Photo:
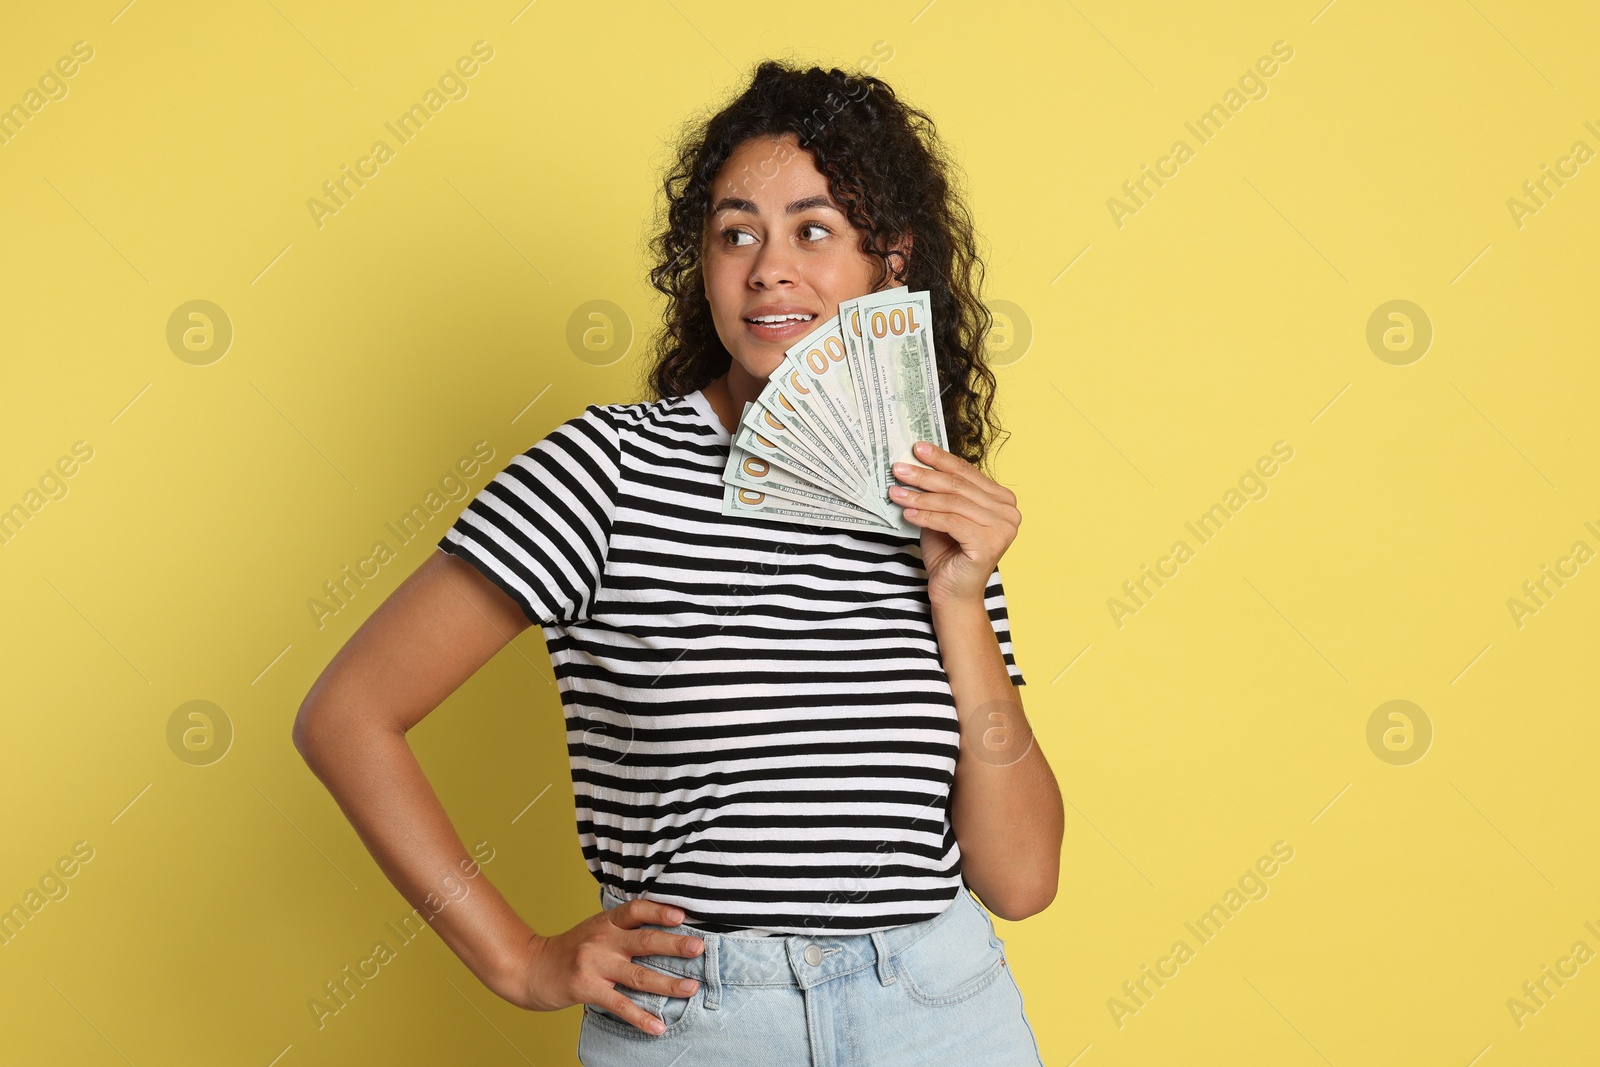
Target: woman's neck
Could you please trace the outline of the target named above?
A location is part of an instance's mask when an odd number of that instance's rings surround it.
[[[730,434],[736,431],[745,404],[755,401],[768,380],[753,376],[739,363],[731,361],[729,371],[705,387],[703,391],[714,412]]]

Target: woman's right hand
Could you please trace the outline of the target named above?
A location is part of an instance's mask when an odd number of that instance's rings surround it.
[[[698,982],[669,975],[636,962],[633,957],[651,955],[696,956],[705,950],[703,939],[654,929],[640,929],[647,924],[672,927],[684,921],[681,909],[640,897],[587,918],[567,932],[551,936],[533,935],[516,965],[507,990],[496,990],[503,998],[526,1009],[544,1011],[557,1010],[581,1003],[593,1004],[649,1033],[661,1033],[664,1024],[614,987],[619,983],[638,990],[673,997],[688,997],[700,988]]]

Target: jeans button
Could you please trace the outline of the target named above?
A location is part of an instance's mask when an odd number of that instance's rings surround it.
[[[820,965],[824,955],[822,950],[818,945],[808,945],[804,952],[804,957],[807,963],[813,966]]]

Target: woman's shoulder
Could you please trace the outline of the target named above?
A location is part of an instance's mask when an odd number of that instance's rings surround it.
[[[690,396],[680,396],[628,403],[589,404],[581,417],[595,419],[616,425],[640,425],[675,416],[693,415],[694,408]]]
[[[597,480],[611,482],[622,477],[624,469],[643,463],[679,467],[686,463],[719,465],[726,460],[726,431],[710,423],[716,416],[700,393],[640,402],[587,405],[582,412],[556,425],[523,453],[528,460],[543,458],[567,469],[580,464]]]
[[[716,438],[715,429],[709,425],[706,415],[709,406],[698,393],[631,403],[589,404],[581,414],[568,422],[568,426],[582,425],[586,429],[600,432],[613,441],[628,440],[645,444],[667,445]]]

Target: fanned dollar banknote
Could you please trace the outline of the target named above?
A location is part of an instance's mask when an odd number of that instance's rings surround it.
[[[901,506],[888,497],[896,461],[925,466],[911,454],[912,445],[924,439],[948,450],[928,293],[901,286],[840,303],[838,312],[789,349],[756,401],[745,406],[724,473],[724,514],[757,516],[850,530],[873,530],[917,537],[921,530],[904,519]]]

